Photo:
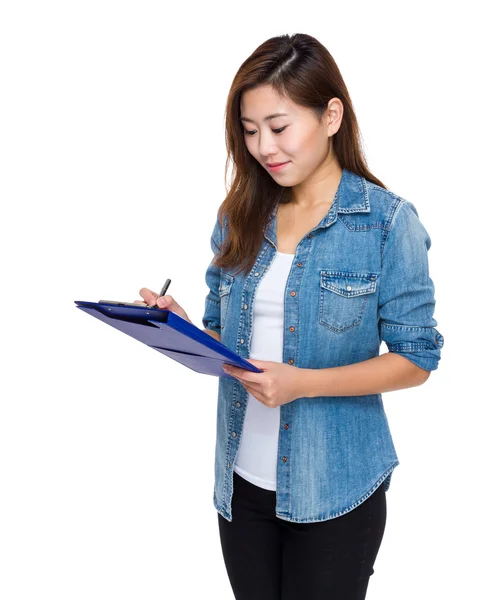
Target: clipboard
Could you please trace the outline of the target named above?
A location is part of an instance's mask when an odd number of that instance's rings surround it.
[[[74,301],[77,307],[88,314],[143,343],[196,372],[219,377],[226,377],[236,380],[233,376],[225,372],[222,367],[226,363],[251,371],[259,373],[263,371],[234,352],[226,346],[186,320],[169,310],[124,303],[102,301],[98,302]]]

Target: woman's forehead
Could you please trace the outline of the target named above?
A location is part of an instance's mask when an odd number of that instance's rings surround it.
[[[254,122],[259,121],[265,122],[279,116],[293,116],[305,109],[296,104],[290,99],[280,94],[268,85],[246,90],[241,96],[240,106],[241,112],[241,120]]]

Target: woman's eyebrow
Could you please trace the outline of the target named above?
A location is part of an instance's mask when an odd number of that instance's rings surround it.
[[[286,113],[275,113],[270,115],[269,115],[264,118],[264,121],[267,121],[274,118],[282,116],[290,116]],[[253,123],[255,123],[255,121],[253,121],[250,119],[246,117],[240,117],[241,122],[242,121],[245,121]]]

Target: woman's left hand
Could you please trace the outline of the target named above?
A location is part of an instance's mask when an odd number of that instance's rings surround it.
[[[267,407],[274,408],[290,402],[301,396],[301,377],[302,369],[288,364],[270,361],[265,361],[250,359],[246,359],[252,364],[265,372],[259,373],[250,371],[231,365],[224,364],[224,370],[241,382],[242,385],[258,400]]]

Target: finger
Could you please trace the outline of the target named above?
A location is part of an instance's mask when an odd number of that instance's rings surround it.
[[[250,389],[248,390],[259,402],[268,407],[266,400],[266,397],[257,390],[255,389]],[[246,385],[243,387],[247,387]]]
[[[253,395],[258,398],[263,399],[264,397],[261,390],[261,388],[262,387],[249,384],[236,376],[234,376],[243,386],[246,389]]]
[[[261,399],[261,400],[265,398],[263,394],[262,393],[261,388],[254,386],[249,385],[245,383],[244,385],[249,392],[256,398]]]
[[[157,306],[162,309],[166,309],[171,311],[190,321],[184,309],[176,302],[172,296],[167,295],[157,298]]]
[[[173,297],[169,295],[165,295],[165,296],[158,297],[157,302],[158,306],[163,307],[167,307],[171,310],[177,310],[181,308],[178,304],[173,298]]]
[[[237,375],[237,376],[242,378],[242,377],[247,371],[239,367],[234,366],[236,365],[228,364],[224,363],[223,366],[224,369],[227,373]]]
[[[260,386],[262,384],[261,373],[256,373],[237,367],[231,366],[227,372],[231,374],[235,375],[246,383],[252,384]]]
[[[158,294],[147,288],[141,288],[139,292],[139,293],[149,306],[151,306],[155,305],[158,297]]]

